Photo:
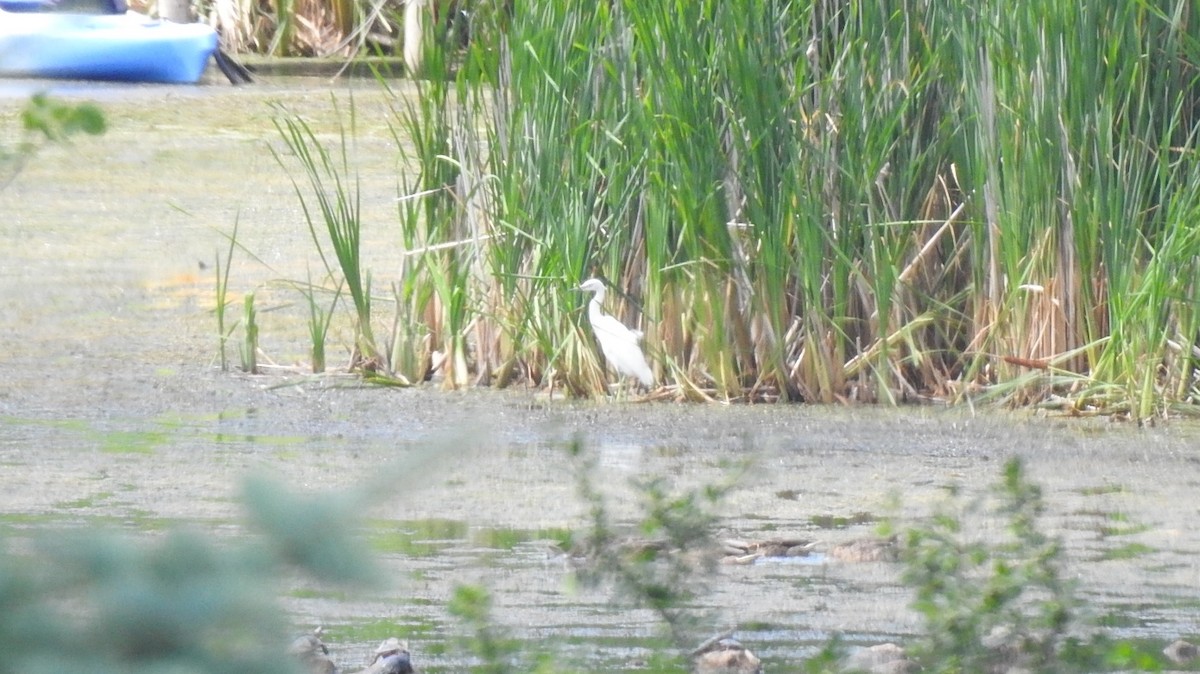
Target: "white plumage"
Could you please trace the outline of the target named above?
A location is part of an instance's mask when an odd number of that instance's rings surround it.
[[[603,313],[602,304],[606,296],[606,288],[600,280],[592,278],[580,285],[578,290],[594,293],[588,307],[588,317],[598,343],[607,361],[620,375],[636,377],[645,387],[651,387],[654,383],[654,376],[639,345],[643,335],[641,331],[629,329],[616,319]]]

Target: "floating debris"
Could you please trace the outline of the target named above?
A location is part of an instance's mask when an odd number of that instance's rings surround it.
[[[720,563],[733,565],[750,564],[762,558],[791,558],[808,556],[816,546],[816,542],[804,539],[780,538],[760,541],[750,541],[738,539],[726,539],[721,542],[723,556]]]

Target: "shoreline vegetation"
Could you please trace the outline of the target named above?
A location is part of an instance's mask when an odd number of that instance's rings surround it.
[[[583,278],[603,277],[614,291],[606,311],[645,334],[644,346],[662,388],[649,397],[712,401],[903,402],[997,403],[1148,420],[1198,411],[1200,345],[1200,166],[1196,161],[1200,17],[1179,2],[1077,4],[1044,0],[1016,9],[1004,3],[695,2],[660,5],[615,1],[591,7],[476,2],[467,47],[427,44],[415,101],[396,95],[392,128],[407,171],[398,176],[397,239],[407,264],[388,278],[358,266],[355,178],[344,158],[350,138],[325,148],[296,115],[281,110],[278,125],[290,151],[279,163],[292,174],[329,276],[310,287],[353,314],[360,325],[352,367],[377,381],[402,385],[438,378],[446,387],[528,385],[585,397],[606,394],[608,378],[573,289]],[[346,109],[346,134],[353,134],[353,105]]]

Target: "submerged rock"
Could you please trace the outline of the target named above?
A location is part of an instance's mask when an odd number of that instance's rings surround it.
[[[299,662],[311,674],[338,674],[339,670],[328,654],[329,652],[327,647],[320,638],[322,628],[317,628],[313,633],[296,638],[288,648],[288,654]]]
[[[1163,654],[1174,663],[1180,665],[1185,665],[1190,663],[1200,657],[1200,653],[1197,646],[1181,639],[1179,639],[1169,645],[1163,650]]]
[[[711,640],[703,645],[693,653],[695,674],[762,674],[761,660],[734,638],[725,637]]]
[[[885,643],[867,647],[861,648],[849,654],[842,662],[843,667],[846,671],[857,672],[866,672],[870,674],[905,674],[919,670],[916,662],[909,660],[905,651],[902,647],[892,643]]]

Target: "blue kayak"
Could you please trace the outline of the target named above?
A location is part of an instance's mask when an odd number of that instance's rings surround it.
[[[200,23],[183,24],[157,20],[131,12],[116,14],[85,14],[35,11],[10,11],[0,8],[0,77],[32,77],[168,83],[196,83],[217,49],[217,33],[210,27]]]

